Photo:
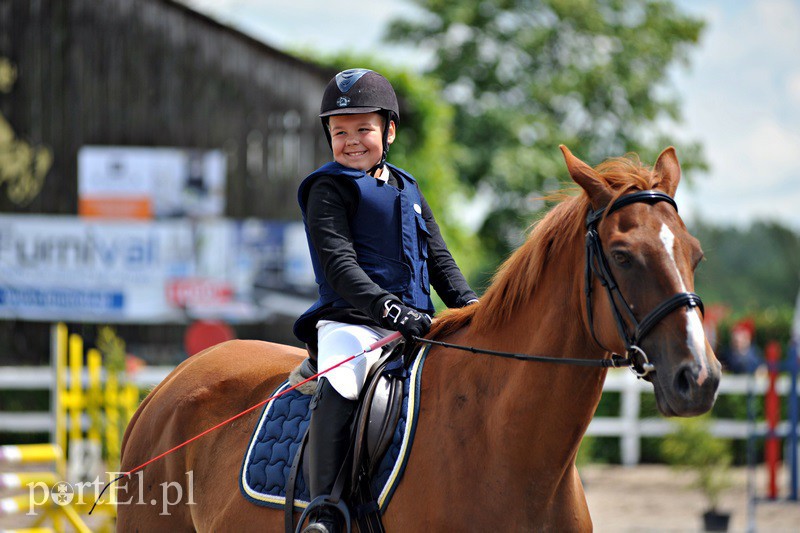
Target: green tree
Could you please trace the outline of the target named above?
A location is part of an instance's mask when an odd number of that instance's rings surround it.
[[[520,241],[520,229],[530,223],[531,213],[543,205],[535,199],[559,187],[568,178],[557,145],[566,144],[585,160],[595,162],[631,151],[639,153],[643,161],[653,162],[659,151],[670,144],[658,127],[664,119],[680,120],[678,97],[668,84],[668,70],[673,63],[686,62],[688,51],[699,39],[704,22],[683,14],[668,0],[468,0],[453,2],[442,0],[413,0],[429,15],[423,19],[393,21],[387,39],[414,44],[435,51],[429,74],[441,81],[446,98],[455,105],[455,141],[462,147],[457,161],[459,178],[492,201],[480,235],[489,260],[495,262]],[[695,142],[678,146],[684,171],[704,165],[700,148]]]
[[[800,286],[800,236],[788,228],[777,223],[760,221],[744,229],[716,226],[701,222],[694,224],[692,231],[702,244],[706,259],[700,264],[696,276],[697,289],[707,303],[724,303],[736,311],[748,313],[758,309],[775,308],[793,308]]]
[[[708,508],[714,510],[718,509],[721,493],[731,485],[731,476],[730,467],[733,459],[730,442],[714,437],[710,430],[711,419],[709,415],[698,417],[675,420],[676,431],[663,439],[661,447],[661,451],[666,461],[678,469],[692,472],[695,478],[692,486],[701,490],[707,500]]]

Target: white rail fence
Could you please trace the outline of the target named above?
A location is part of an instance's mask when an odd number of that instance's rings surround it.
[[[604,387],[604,393],[613,392],[620,393],[620,412],[618,417],[606,417],[596,416],[591,422],[587,431],[587,436],[620,437],[621,460],[624,465],[635,465],[639,463],[641,451],[641,438],[646,437],[658,437],[666,435],[674,431],[673,423],[667,418],[661,417],[641,418],[641,394],[653,394],[653,386],[649,383],[638,379],[628,370],[620,369],[609,371]],[[750,389],[755,396],[764,396],[768,387],[768,377],[762,373],[754,376],[724,374],[720,383],[718,395],[747,395]],[[711,431],[715,436],[730,439],[747,439],[750,434],[765,435],[768,430],[766,421],[760,419],[754,423],[744,420],[722,419],[714,419],[711,426]],[[776,383],[776,390],[779,396],[783,398],[789,393],[790,381],[788,376],[780,375]],[[788,433],[789,425],[788,421],[781,421],[776,430],[777,435],[784,436]]]
[[[612,370],[608,374],[603,391],[620,393],[620,414],[615,417],[595,417],[589,425],[587,435],[620,438],[621,461],[626,465],[637,465],[640,459],[642,438],[663,436],[674,431],[670,420],[662,417],[641,418],[641,394],[653,394],[652,384],[637,379],[629,370]],[[53,395],[55,379],[51,367],[0,367],[0,390],[49,390]],[[0,432],[52,432],[55,424],[53,415],[50,411],[31,412],[0,412]],[[751,431],[762,436],[767,432],[766,421],[758,421],[753,425],[746,420],[716,419],[712,425],[712,431],[716,436],[733,439],[746,439]],[[757,396],[763,396],[769,384],[766,376],[751,377],[736,375],[724,375],[719,390],[720,395],[746,395],[750,387]],[[161,381],[173,368],[167,366],[143,367],[133,377],[133,382],[141,388],[152,387]],[[789,378],[781,375],[777,382],[777,393],[784,398],[789,390]],[[787,435],[789,422],[782,421],[777,429],[778,435]]]

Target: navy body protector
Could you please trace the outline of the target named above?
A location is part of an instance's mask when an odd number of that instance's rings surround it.
[[[430,295],[429,275],[427,266],[429,233],[422,214],[420,192],[413,177],[399,168],[386,164],[398,181],[399,188],[378,180],[362,171],[347,167],[335,162],[330,162],[310,174],[299,186],[298,199],[303,216],[313,268],[319,289],[319,299],[300,317],[295,325],[295,332],[300,330],[298,325],[309,319],[315,320],[314,315],[319,309],[330,306],[346,308],[352,306],[335,292],[326,280],[322,266],[309,237],[306,208],[308,190],[315,179],[322,176],[331,176],[348,181],[357,190],[358,206],[350,221],[350,230],[359,265],[370,278],[383,289],[397,296],[407,305],[432,314],[434,310]]]

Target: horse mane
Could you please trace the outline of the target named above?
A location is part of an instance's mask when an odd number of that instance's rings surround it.
[[[582,247],[572,244],[582,242],[585,232],[585,218],[590,206],[588,195],[581,188],[579,195],[575,195],[576,188],[559,191],[546,197],[545,200],[556,200],[560,202],[529,229],[529,235],[523,245],[513,252],[497,270],[479,303],[461,308],[449,309],[440,314],[434,322],[429,337],[436,338],[446,336],[472,323],[482,331],[492,330],[512,317],[521,306],[528,302],[538,287],[548,258],[565,251],[575,254],[582,253]],[[642,164],[636,154],[628,154],[624,157],[608,159],[594,168],[600,177],[614,193],[612,201],[627,192],[653,189],[661,182],[661,176],[651,168]]]

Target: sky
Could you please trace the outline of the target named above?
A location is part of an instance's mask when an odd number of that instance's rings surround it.
[[[682,101],[683,123],[668,126],[676,141],[695,140],[701,142],[711,169],[706,173],[695,173],[692,186],[682,185],[676,196],[683,216],[690,223],[698,218],[715,224],[745,226],[757,220],[777,221],[800,232],[800,0],[675,0],[683,11],[703,18],[708,23],[699,45],[691,53],[689,66],[673,68],[672,77]],[[392,62],[421,71],[428,56],[415,50],[389,45],[382,38],[389,21],[400,16],[420,17],[424,14],[408,0],[291,0],[183,0],[186,4],[281,50],[311,49],[323,52],[361,48]]]

